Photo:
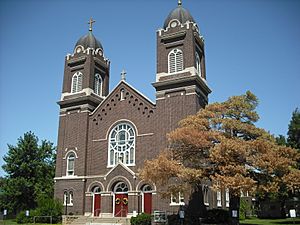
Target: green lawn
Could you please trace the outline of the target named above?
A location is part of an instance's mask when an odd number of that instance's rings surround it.
[[[18,223],[13,220],[6,220],[4,221],[0,220],[0,225],[20,225]],[[48,224],[42,223],[35,223],[35,224],[36,225],[46,225]],[[28,224],[24,224],[22,225],[26,225]],[[30,225],[34,225],[34,224],[30,224]],[[56,225],[60,225],[62,224],[58,224]]]
[[[295,220],[295,223],[296,224],[300,224],[300,218],[294,218],[296,219],[294,220],[290,218],[286,219],[264,219],[250,218],[252,219],[248,219],[241,221],[240,220],[240,224],[244,224],[261,225],[284,225],[293,224]]]

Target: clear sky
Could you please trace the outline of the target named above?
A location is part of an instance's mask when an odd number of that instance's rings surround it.
[[[104,48],[104,54],[111,60],[110,90],[119,82],[121,69],[126,68],[128,82],[155,102],[155,93],[151,83],[155,81],[156,65],[156,30],[162,26],[169,12],[177,6],[177,0],[37,0],[0,0],[0,165],[4,164],[2,158],[8,150],[7,144],[16,144],[18,137],[31,130],[41,139],[47,139],[56,144],[57,138],[59,106],[55,103],[60,99],[64,67],[64,57],[73,51],[76,41],[88,32],[88,21],[91,16],[96,20],[93,31],[94,35],[100,40]],[[224,101],[230,96],[243,94],[249,89],[261,100],[258,109],[261,118],[257,125],[276,135],[281,134],[286,135],[292,112],[296,107],[300,107],[300,1],[296,0],[183,0],[183,6],[189,10],[196,21],[205,40],[207,79],[209,85],[213,92],[209,97],[209,102]],[[0,169],[0,176],[4,174]]]

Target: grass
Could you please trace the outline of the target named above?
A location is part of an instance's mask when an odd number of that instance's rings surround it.
[[[265,219],[251,218],[249,219],[245,219],[247,220],[240,221],[240,224],[248,225],[246,224],[253,225],[285,225],[294,224],[295,221],[295,224],[300,224],[300,218],[296,218],[294,219],[290,218],[284,219]]]
[[[20,225],[14,220],[4,220],[6,221],[0,220],[0,225]],[[28,225],[30,224],[31,225],[48,225],[45,223],[38,223],[32,224],[34,223],[28,223]],[[61,225],[61,223],[59,224],[55,224],[57,225]],[[27,225],[26,223],[22,225]]]

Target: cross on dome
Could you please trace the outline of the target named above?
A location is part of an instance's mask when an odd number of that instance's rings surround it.
[[[97,22],[91,18],[93,17],[91,17],[88,23],[89,25],[89,31],[92,31],[92,26],[94,22]]]
[[[181,6],[182,5],[182,1],[180,0],[178,0],[178,6]]]

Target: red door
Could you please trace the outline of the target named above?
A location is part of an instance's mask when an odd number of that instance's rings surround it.
[[[94,216],[99,216],[100,212],[101,204],[101,195],[99,194],[94,194]]]
[[[125,217],[127,216],[128,208],[128,195],[126,194],[116,194],[115,197],[115,217]]]
[[[152,212],[151,213],[152,209],[152,193],[144,193],[144,213],[151,214]]]

